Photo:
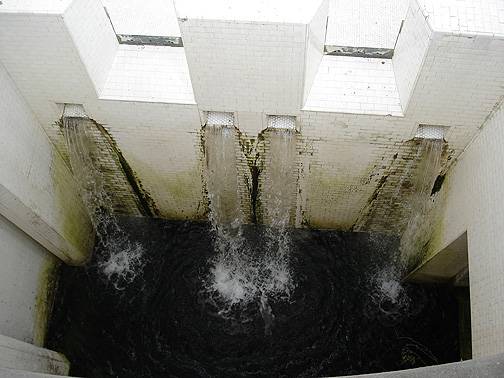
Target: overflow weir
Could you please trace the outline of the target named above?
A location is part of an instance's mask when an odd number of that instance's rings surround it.
[[[457,361],[460,350],[457,294],[454,289],[445,285],[420,286],[402,282],[405,248],[417,248],[407,238],[417,238],[418,228],[428,211],[433,182],[439,172],[443,141],[418,141],[414,171],[422,175],[406,178],[413,183],[407,207],[406,230],[402,237],[378,233],[325,231],[294,228],[298,187],[298,137],[294,117],[271,117],[268,128],[262,131],[263,154],[256,185],[257,195],[241,190],[239,165],[241,151],[233,114],[209,112],[203,130],[204,176],[208,207],[208,222],[178,222],[159,219],[115,215],[94,159],[89,123],[85,117],[67,117],[63,120],[71,163],[82,190],[82,195],[93,218],[98,238],[92,260],[84,267],[63,267],[47,345],[56,350],[64,350],[72,363],[72,374],[98,377],[217,376],[331,376],[404,369]],[[246,212],[255,207],[260,210],[253,224]]]

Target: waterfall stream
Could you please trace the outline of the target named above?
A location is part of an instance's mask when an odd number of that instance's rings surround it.
[[[372,274],[370,280],[372,284],[372,299],[379,308],[390,316],[399,316],[406,311],[411,304],[410,299],[406,294],[402,280],[421,255],[432,234],[433,224],[431,193],[434,182],[441,169],[441,159],[444,147],[444,139],[421,139],[414,154],[415,158],[409,161],[399,183],[395,196],[391,197],[390,207],[393,201],[399,201],[399,190],[407,180],[411,180],[411,191],[404,201],[404,216],[407,222],[400,240],[399,252],[393,260]]]
[[[79,185],[79,192],[90,217],[103,252],[97,260],[98,267],[108,282],[118,289],[122,289],[142,273],[144,263],[144,255],[143,248],[140,244],[131,242],[128,236],[120,226],[118,221],[113,212],[111,198],[106,189],[104,174],[100,168],[98,162],[99,151],[93,136],[93,132],[99,132],[92,121],[84,117],[77,117],[63,116],[64,132],[70,163],[74,176]]]
[[[206,125],[205,132],[206,177],[210,213],[209,217],[213,228],[215,255],[212,260],[212,266],[207,288],[220,305],[220,314],[227,317],[236,305],[244,306],[254,303],[258,304],[265,323],[265,333],[269,332],[274,316],[268,303],[268,298],[288,297],[293,287],[288,254],[289,247],[287,227],[289,223],[291,208],[291,201],[286,199],[285,190],[292,194],[292,183],[286,184],[282,178],[286,175],[282,172],[286,157],[276,155],[272,158],[275,174],[272,178],[270,187],[264,188],[271,203],[269,210],[269,225],[261,230],[263,234],[259,243],[251,241],[245,231],[245,217],[241,208],[235,144],[236,132],[233,126]],[[283,146],[290,146],[289,138],[279,140]],[[287,150],[282,147],[280,151]]]
[[[429,215],[432,203],[431,198],[431,193],[434,182],[441,169],[441,159],[444,147],[444,141],[441,139],[423,139],[419,147],[421,159],[417,168],[416,174],[413,178],[413,190],[407,202],[407,206],[408,222],[402,236],[400,245],[401,257],[401,264],[402,268],[407,270],[421,254],[425,245],[429,240],[432,234],[433,226],[433,217]]]

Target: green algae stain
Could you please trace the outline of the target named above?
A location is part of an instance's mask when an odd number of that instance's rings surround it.
[[[98,129],[109,145],[120,168],[136,197],[137,206],[142,215],[152,217],[160,215],[159,209],[149,193],[143,187],[142,182],[138,179],[136,174],[124,156],[116,141],[108,130],[100,124],[94,121],[92,121],[95,126]]]
[[[201,188],[202,186],[200,170],[196,168],[190,171],[172,173],[168,179],[163,180],[164,187],[170,203],[174,204],[174,208],[179,207],[174,211],[167,210],[171,213],[171,217],[179,217],[185,219],[204,217],[205,209],[202,215],[199,203],[202,201],[201,196]]]
[[[447,205],[447,201],[446,199],[449,186],[449,178],[445,176],[443,187],[441,191],[437,193],[437,197],[434,204],[432,217],[434,217],[434,219],[429,242],[421,258],[421,264],[429,260],[433,257],[445,247],[445,213]]]
[[[63,255],[59,257],[66,263],[73,265],[82,265],[90,258],[92,249],[94,244],[94,232],[91,221],[80,198],[78,190],[68,167],[58,153],[53,150],[51,170],[52,176],[52,187],[54,191],[54,205],[55,216],[58,221],[56,230],[61,238],[65,241],[66,247],[60,247],[58,251]]]
[[[416,255],[411,257],[407,264],[408,272],[414,271],[429,261],[446,247],[445,232],[445,214],[447,202],[446,200],[448,193],[449,184],[448,175],[444,180],[443,188],[437,193],[429,212],[426,216],[431,224],[424,234],[418,236],[417,243],[415,246],[417,253]]]
[[[308,196],[305,209],[302,216],[302,226],[314,229],[331,229],[345,231],[350,230],[355,220],[343,220],[335,215],[328,206],[334,196],[334,192],[344,185],[344,179],[341,179],[337,176],[324,174],[321,170],[315,170],[310,174],[308,192]],[[352,188],[347,189],[352,191]]]
[[[141,179],[144,185],[149,191],[152,197],[156,202],[158,212],[160,217],[173,220],[201,220],[206,219],[207,209],[206,203],[204,197],[204,188],[200,164],[198,161],[192,168],[184,171],[166,173],[163,175],[159,173],[159,170],[151,167],[147,164],[135,159],[130,158],[130,162],[141,174]]]
[[[35,299],[34,312],[34,318],[33,341],[34,345],[42,347],[44,346],[47,330],[48,323],[52,310],[57,286],[59,269],[61,262],[51,254],[48,253],[39,273],[38,282],[38,291]]]

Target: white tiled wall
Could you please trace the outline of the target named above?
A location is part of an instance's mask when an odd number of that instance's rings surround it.
[[[177,18],[175,11],[173,0],[151,0],[147,1],[141,0],[102,0],[103,6],[105,6],[110,17],[116,34],[180,37],[180,31]]]
[[[59,14],[63,12],[73,0],[48,0],[44,1],[36,0],[2,0],[1,12],[11,12],[16,13],[20,12],[41,13],[50,13]]]
[[[205,0],[175,0],[176,11],[179,19],[201,19],[224,20],[233,20],[239,22],[278,23],[293,24],[307,24],[312,20],[313,16],[319,8],[322,0],[304,1],[306,0],[266,0],[246,1],[224,0],[214,0],[210,2]]]
[[[61,15],[53,14],[40,14],[18,13],[12,14],[0,12],[0,22],[2,29],[0,33],[0,60],[4,65],[41,123],[45,125],[50,124],[61,115],[61,111],[54,103],[83,103],[89,97],[96,97],[95,90],[70,36]]]
[[[442,1],[434,0],[419,0],[420,5],[425,11],[428,16],[430,22],[436,30],[457,33],[471,33],[497,35],[504,36],[504,1],[500,0],[446,0]]]
[[[401,103],[397,89],[391,60],[334,56],[324,56],[321,63],[314,83],[304,109],[308,111],[317,111],[339,113],[369,114],[402,116]]]
[[[392,62],[398,90],[403,108],[406,111],[409,105],[411,97],[424,62],[433,32],[430,26],[426,20],[416,0],[410,0],[408,9],[403,27],[396,44]]]
[[[276,114],[298,112],[301,105],[304,77],[304,68],[306,40],[306,24],[278,24],[195,19],[189,19],[180,24],[196,100],[200,108],[207,110],[236,111],[258,111]]]
[[[77,50],[80,59],[84,65],[90,79],[93,83],[97,93],[101,94],[116,54],[118,46],[118,41],[111,24],[99,1],[78,0],[74,0],[62,16],[68,31],[72,39],[74,46]]]
[[[315,148],[311,162],[332,177],[349,171],[351,167],[329,162],[337,155],[331,144],[336,142],[338,154],[369,149],[369,159],[365,153],[351,165],[354,172],[369,171],[371,162],[389,158],[388,153],[413,135],[418,123],[451,125],[447,138],[455,157],[473,136],[501,94],[502,73],[498,68],[503,56],[498,37],[470,38],[433,32],[416,1],[412,0],[407,19],[398,41],[394,61],[371,59],[325,56],[318,65],[327,2],[294,4],[278,1],[257,9],[258,3],[248,5],[256,10],[247,16],[240,7],[223,1],[209,13],[188,3],[178,4],[185,48],[118,46],[98,0],[86,7],[82,0],[73,0],[64,15],[33,14],[18,12],[0,13],[3,28],[0,34],[1,59],[37,116],[54,140],[62,136],[52,124],[61,114],[56,102],[82,103],[92,117],[105,124],[125,155],[131,157],[131,165],[138,177],[153,193],[154,200],[161,204],[162,214],[200,214],[201,193],[198,185],[183,195],[176,206],[168,198],[174,198],[175,180],[195,183],[199,178],[195,176],[200,153],[197,134],[200,126],[198,110],[235,111],[238,126],[253,139],[264,127],[265,114],[299,114],[303,133],[307,133],[305,149]],[[364,204],[368,189],[361,197],[355,196],[353,188],[362,177],[360,172],[353,180],[351,173],[327,190],[338,194],[336,208],[355,201],[355,209]],[[316,199],[312,198],[310,214],[326,211],[314,205]],[[237,17],[240,21],[210,19],[213,13],[222,18]],[[165,156],[173,156],[173,166],[162,165]],[[303,15],[291,11],[298,6],[306,7]],[[303,112],[301,108],[303,96],[310,91]],[[256,22],[266,17],[277,22]],[[296,23],[279,23],[282,17]],[[147,123],[150,136],[141,126]],[[334,211],[334,219],[343,212]],[[165,180],[173,189],[166,190]],[[310,83],[315,72],[314,85]]]
[[[323,0],[318,10],[311,21],[307,26],[307,38],[305,62],[304,84],[303,99],[303,105],[304,105],[309,94],[324,53],[324,49],[329,2],[328,0]]]
[[[301,192],[300,204],[302,208],[304,221],[316,227],[349,230],[357,221],[362,210],[373,193],[378,183],[391,163],[395,154],[401,151],[401,142],[411,138],[415,126],[414,121],[400,117],[390,117],[327,113],[311,111],[304,111],[299,118],[303,140],[302,180],[300,180]]]
[[[394,47],[401,23],[404,18],[409,4],[409,0],[385,0],[381,1],[371,0],[330,0],[330,10],[326,41],[326,45],[380,48],[392,49]]]
[[[183,48],[176,48],[160,46],[144,46],[120,45],[113,66],[109,73],[105,87],[101,94],[101,99],[136,101],[143,102],[153,102],[195,104],[190,76]]]
[[[410,107],[406,110],[415,114],[421,123],[471,127],[479,127],[504,93],[504,40],[491,36],[479,36],[466,37],[435,32],[411,98]]]
[[[463,154],[446,179],[446,207],[442,227],[443,233],[437,249],[443,248],[467,230],[471,300],[472,349],[475,358],[504,352],[504,297],[502,291],[504,287],[504,266],[503,251],[504,207],[502,199],[502,188],[504,188],[504,177],[502,173],[502,163],[504,140],[504,107],[501,106],[487,122],[479,135]]]

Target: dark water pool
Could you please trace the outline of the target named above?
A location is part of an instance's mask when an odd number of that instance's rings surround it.
[[[451,289],[443,287],[398,286],[390,269],[392,259],[398,248],[397,239],[359,233],[296,230],[291,235],[291,259],[296,287],[289,300],[269,299],[272,315],[268,320],[261,312],[259,299],[243,308],[238,306],[225,316],[220,315],[218,303],[207,301],[203,279],[209,270],[208,261],[214,254],[208,224],[133,218],[120,221],[133,240],[142,243],[146,256],[143,273],[121,291],[106,281],[93,261],[85,268],[63,266],[48,339],[48,348],[64,352],[72,363],[72,375],[94,377],[294,377],[331,376],[404,369],[459,360],[457,303]],[[259,238],[260,229],[249,228],[247,234],[249,239]],[[98,246],[94,260],[102,253]]]

